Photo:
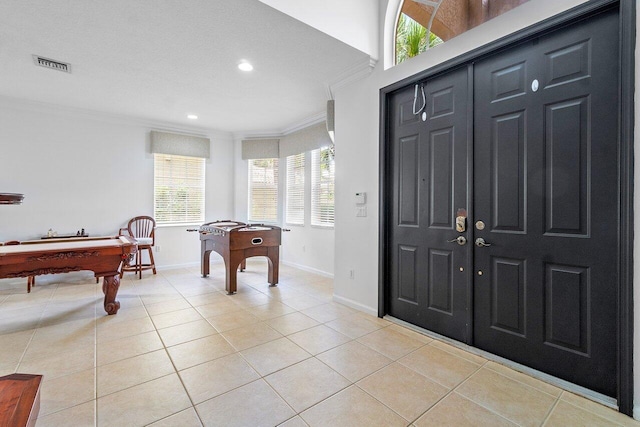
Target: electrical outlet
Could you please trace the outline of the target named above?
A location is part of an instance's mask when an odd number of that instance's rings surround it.
[[[355,279],[355,270],[351,270],[349,271],[350,279]]]
[[[160,246],[158,245],[153,246],[155,247],[155,251],[158,252],[160,252]]]
[[[356,217],[366,217],[367,215],[367,207],[365,206],[359,206],[358,208],[357,206]]]

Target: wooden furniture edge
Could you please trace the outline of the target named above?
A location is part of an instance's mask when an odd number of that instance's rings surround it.
[[[0,427],[12,427],[35,426],[36,421],[40,407],[40,387],[43,376],[41,375],[16,373],[0,377]]]

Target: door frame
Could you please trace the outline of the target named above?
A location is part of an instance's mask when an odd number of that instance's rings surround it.
[[[391,147],[388,130],[390,125],[390,94],[395,91],[443,73],[452,68],[467,65],[469,69],[470,90],[473,89],[472,71],[473,63],[489,55],[516,45],[556,29],[585,19],[611,7],[619,7],[620,74],[618,91],[620,95],[618,140],[619,152],[620,202],[619,252],[620,260],[618,268],[620,277],[618,301],[619,310],[618,327],[618,387],[617,400],[619,411],[629,416],[633,416],[633,255],[633,243],[634,221],[633,215],[634,179],[634,146],[635,35],[636,29],[635,20],[636,12],[635,1],[619,0],[592,0],[530,26],[380,89],[379,156],[379,218],[378,316],[382,317],[387,314],[390,270],[388,246],[389,238],[388,230],[392,207],[388,203],[392,188],[392,179],[390,159]],[[470,341],[466,344],[472,345],[473,291],[472,283],[468,283],[468,296],[469,318],[467,335]],[[468,161],[470,167],[474,164],[471,151]],[[472,200],[472,187],[468,197]]]

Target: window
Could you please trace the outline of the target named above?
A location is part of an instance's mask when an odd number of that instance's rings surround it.
[[[332,144],[330,147],[326,147],[312,151],[312,180],[311,203],[311,221],[312,225],[323,226],[334,226],[334,198],[335,164],[334,160],[335,154],[335,149]]]
[[[398,64],[408,59],[418,55],[424,52],[428,49],[444,42],[432,32],[428,32],[426,28],[402,12],[398,22],[396,40],[396,63]]]
[[[396,28],[395,41],[396,65],[452,38],[529,1],[530,0],[492,0],[470,1],[426,0],[403,0]]]
[[[305,207],[304,199],[305,183],[305,152],[287,157],[286,186],[286,200],[285,223],[295,225],[304,225]]]
[[[277,222],[278,216],[278,159],[253,159],[249,161],[249,209],[248,218],[250,222]]]
[[[154,158],[154,216],[158,224],[202,223],[204,219],[205,195],[205,158],[199,158],[155,153]]]

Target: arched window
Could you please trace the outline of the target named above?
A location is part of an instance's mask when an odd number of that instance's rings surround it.
[[[396,32],[396,46],[395,50],[396,56],[395,61],[397,65],[405,60],[415,56],[438,44],[443,43],[443,40],[434,33],[421,24],[404,13],[401,13],[398,22]]]
[[[424,52],[429,49],[471,29],[530,0],[403,0],[396,25],[395,40],[395,59],[396,64]]]

